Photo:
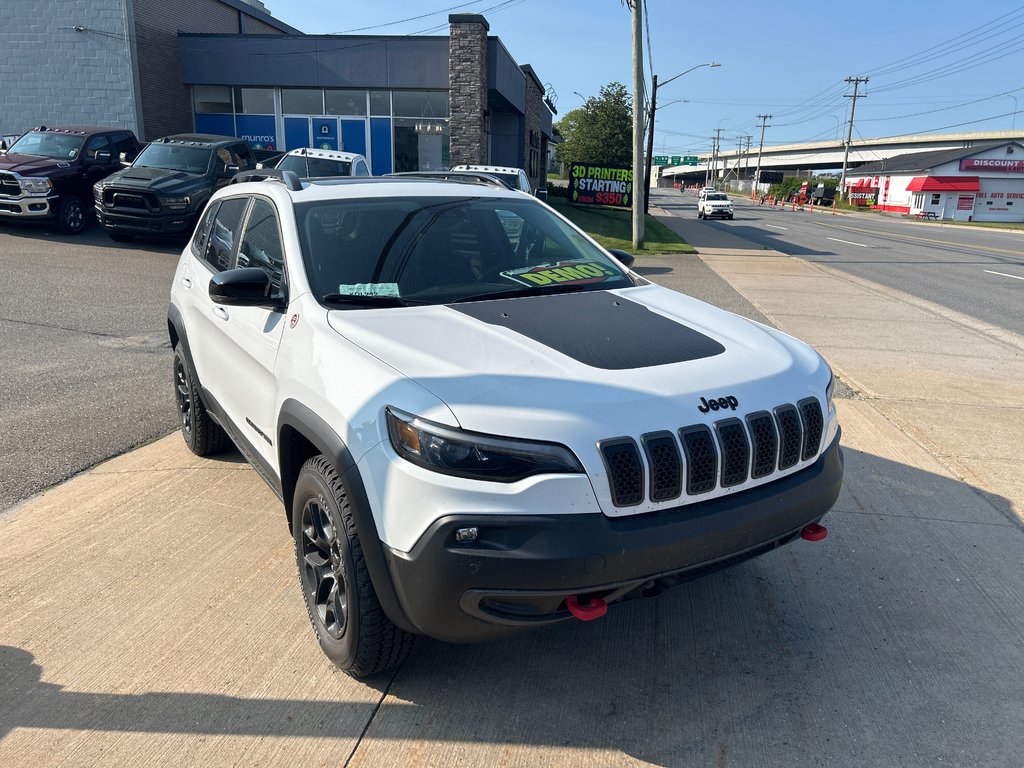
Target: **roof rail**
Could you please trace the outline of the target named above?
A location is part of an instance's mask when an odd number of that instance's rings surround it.
[[[230,184],[272,180],[280,182],[284,184],[289,191],[302,191],[302,186],[298,176],[293,171],[274,169],[262,169],[249,171],[239,172],[231,179]]]
[[[503,189],[512,189],[509,185],[494,175],[473,171],[409,171],[384,174],[389,177],[405,177],[420,178],[478,184],[496,187]]]

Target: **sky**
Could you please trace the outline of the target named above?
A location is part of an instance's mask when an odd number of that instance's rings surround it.
[[[760,138],[760,114],[770,114],[764,145],[845,139],[852,89],[844,78],[868,76],[857,99],[853,138],[1016,129],[1024,136],[1024,5],[996,1],[979,5],[961,0],[859,0],[852,2],[785,0],[769,2],[746,0],[645,0],[644,75],[649,95],[652,72],[662,83],[693,67],[697,68],[657,90],[655,154],[689,154],[709,151],[716,129],[721,128],[722,148],[733,149],[749,135],[755,150]],[[447,34],[450,13],[480,13],[519,65],[529,63],[554,96],[557,120],[614,81],[632,88],[632,36],[630,12],[622,0],[390,0],[374,3],[345,0],[264,0],[272,15],[308,34],[358,33],[378,35]],[[716,61],[721,67],[698,66]]]

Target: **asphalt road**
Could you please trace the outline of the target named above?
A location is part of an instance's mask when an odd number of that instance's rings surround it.
[[[736,215],[733,221],[711,220],[702,226],[725,228],[731,233],[777,251],[830,266],[946,307],[1018,334],[1024,334],[1024,233],[911,221],[871,214],[842,215],[757,206],[735,197]],[[664,190],[653,193],[652,202],[676,215],[696,217],[696,195]]]
[[[169,288],[180,246],[166,243],[118,245],[94,226],[77,238],[63,237],[42,226],[1,223],[0,228],[0,270],[5,283],[0,294],[0,458],[0,510],[101,461],[172,430],[176,425],[171,394],[171,355],[165,329]]]

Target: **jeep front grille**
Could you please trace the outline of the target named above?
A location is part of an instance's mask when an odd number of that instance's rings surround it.
[[[637,506],[647,499],[653,502],[664,502],[683,496],[698,496],[715,490],[740,485],[749,480],[768,480],[772,475],[814,458],[819,452],[824,430],[824,418],[819,401],[811,396],[794,405],[785,403],[771,411],[760,411],[749,414],[745,419],[731,418],[715,422],[711,427],[701,424],[680,428],[677,432],[661,431],[640,435],[639,444],[631,437],[622,437],[601,441],[598,446],[606,467],[613,505],[617,507]]]

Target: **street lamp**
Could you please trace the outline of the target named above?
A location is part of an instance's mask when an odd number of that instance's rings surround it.
[[[654,136],[655,115],[657,107],[656,102],[658,89],[683,76],[699,68],[706,67],[712,68],[721,67],[720,63],[714,62],[697,64],[659,84],[657,75],[652,75],[652,87],[650,108],[648,113],[649,131],[646,159],[646,169],[644,179],[644,212],[647,213],[649,209],[649,199]]]

